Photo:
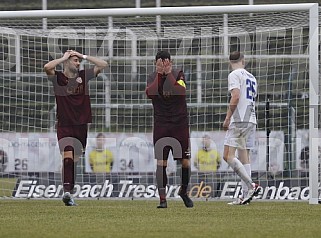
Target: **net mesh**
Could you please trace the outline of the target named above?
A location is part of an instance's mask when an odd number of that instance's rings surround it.
[[[289,182],[288,187],[300,183],[307,184],[307,164],[300,152],[307,144],[309,113],[309,66],[308,62],[309,16],[307,12],[268,12],[270,13],[161,16],[161,29],[156,28],[155,16],[67,18],[47,18],[45,27],[42,19],[1,19],[0,38],[0,79],[1,87],[0,102],[1,112],[0,129],[3,155],[2,160],[0,196],[35,196],[50,185],[57,185],[56,197],[61,178],[60,169],[61,163],[55,135],[55,101],[52,86],[43,71],[43,65],[53,59],[60,58],[65,50],[73,49],[85,54],[99,57],[108,60],[110,66],[90,83],[90,94],[93,111],[93,121],[90,125],[87,153],[79,165],[77,179],[80,195],[85,184],[100,184],[106,186],[104,197],[112,186],[112,196],[153,196],[152,192],[148,193],[147,188],[151,185],[151,191],[156,191],[154,178],[155,162],[153,158],[152,137],[153,113],[151,103],[145,94],[147,75],[154,70],[154,56],[159,49],[168,50],[171,54],[176,68],[183,68],[187,83],[187,99],[191,129],[192,177],[190,186],[210,186],[210,197],[224,197],[225,186],[231,185],[239,189],[238,180],[224,161],[218,171],[200,171],[196,159],[196,154],[204,135],[209,134],[215,148],[222,154],[224,133],[221,129],[229,99],[227,88],[227,77],[230,71],[228,64],[228,53],[237,50],[244,52],[247,61],[246,69],[256,76],[259,86],[257,105],[258,128],[256,149],[252,153],[252,164],[253,178],[263,186],[269,187],[271,178]],[[103,131],[108,139],[106,147],[114,153],[114,163],[111,173],[94,173],[89,162],[90,150],[94,150],[96,134]],[[171,176],[170,184],[178,187],[180,180],[179,166],[171,160],[168,172]],[[137,194],[138,185],[146,186],[146,191]],[[266,129],[271,130],[270,141],[266,139]],[[93,66],[84,60],[82,68]],[[37,185],[45,185],[37,192],[33,191]],[[269,129],[265,126],[269,118]]]

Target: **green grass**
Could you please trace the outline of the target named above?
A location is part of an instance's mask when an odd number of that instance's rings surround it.
[[[55,200],[15,200],[5,199],[0,201],[0,237],[22,237],[26,238],[43,237],[57,237],[61,238],[68,237],[86,238],[95,237],[128,237],[132,238],[145,237],[185,237],[292,237],[319,237],[321,230],[320,224],[321,212],[321,206],[315,205],[310,205],[306,202],[253,202],[248,206],[229,206],[226,202],[196,201],[194,208],[189,209],[185,208],[182,202],[170,200],[168,209],[156,209],[157,201],[103,200],[78,200],[79,207],[65,207],[61,201]]]
[[[12,196],[12,192],[14,189],[15,185],[17,181],[17,178],[0,178],[0,197],[8,197]],[[1,234],[0,236],[1,238]]]

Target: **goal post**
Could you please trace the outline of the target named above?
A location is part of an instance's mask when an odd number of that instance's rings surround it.
[[[317,204],[319,199],[318,184],[320,180],[319,163],[320,128],[318,123],[320,98],[319,93],[319,12],[317,3],[300,4],[248,5],[182,7],[100,9],[40,10],[28,11],[0,11],[0,105],[1,109],[0,136],[1,143],[0,196],[28,197],[56,197],[61,195],[60,172],[61,162],[55,134],[55,102],[51,84],[43,71],[43,65],[52,59],[61,57],[65,50],[72,49],[107,60],[110,66],[89,84],[94,121],[89,125],[89,136],[86,154],[78,167],[78,197],[157,197],[154,174],[156,164],[153,158],[152,135],[153,115],[152,106],[145,93],[147,75],[153,71],[155,54],[160,49],[168,50],[171,54],[176,68],[183,68],[187,83],[187,100],[191,130],[192,175],[191,180],[191,196],[201,198],[236,198],[240,190],[239,180],[225,163],[216,171],[201,171],[195,156],[205,135],[209,135],[214,148],[222,153],[224,134],[221,125],[224,119],[229,98],[227,90],[228,54],[236,49],[244,52],[248,69],[257,77],[259,86],[257,109],[258,122],[256,148],[251,152],[253,178],[261,184],[264,192],[259,197],[263,199],[308,199],[310,204]],[[114,155],[114,162],[111,172],[100,173],[93,171],[88,154],[95,149],[96,135],[102,132],[106,137],[106,146]],[[168,197],[177,197],[176,190],[180,183],[178,165],[171,160],[168,171],[171,175]],[[309,160],[302,154],[306,146],[309,150]],[[55,193],[48,193],[50,185],[56,188]],[[90,63],[83,61],[81,67],[91,67]],[[266,119],[270,125],[266,129]],[[44,28],[42,18],[46,19]]]
[[[318,168],[319,166],[319,144],[320,136],[318,132],[320,126],[319,119],[320,115],[319,108],[320,103],[319,84],[319,62],[317,58],[319,54],[315,52],[319,52],[318,42],[319,36],[319,14],[318,7],[319,6],[315,5],[309,9],[309,13],[310,17],[309,22],[310,31],[309,36],[310,40],[309,45],[309,70],[310,74],[309,81],[309,94],[310,98],[309,105],[309,147],[312,149],[310,158],[311,158],[309,167],[310,197],[309,204],[318,204],[319,196],[319,188],[320,176]]]

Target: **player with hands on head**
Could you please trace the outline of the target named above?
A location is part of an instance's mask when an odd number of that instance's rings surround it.
[[[154,145],[155,157],[157,160],[156,179],[160,200],[160,205],[156,208],[167,208],[166,193],[166,188],[168,180],[166,170],[169,153],[172,152],[174,160],[179,160],[182,166],[181,183],[179,194],[183,201],[186,207],[193,207],[193,202],[189,197],[187,193],[190,176],[190,161],[189,138],[189,126],[186,99],[186,89],[184,73],[180,70],[173,70],[170,54],[166,51],[160,51],[156,54],[155,61],[156,70],[148,76],[146,91],[147,95],[152,101],[154,112],[153,141]]]
[[[58,143],[62,156],[62,179],[64,192],[63,197],[63,201],[66,206],[73,206],[77,205],[72,197],[72,194],[75,183],[75,165],[85,150],[87,138],[88,125],[92,120],[92,116],[89,93],[88,82],[95,77],[108,65],[106,61],[95,57],[82,54],[74,50],[67,50],[61,58],[55,59],[44,65],[44,69],[49,79],[53,84],[57,108],[56,112],[57,116],[57,135]],[[79,69],[81,60],[87,60],[94,65],[94,67],[82,70]],[[63,72],[54,69],[61,63],[63,64]]]
[[[255,77],[245,69],[245,64],[244,55],[241,53],[236,51],[231,53],[229,58],[232,71],[228,77],[228,89],[231,95],[231,97],[225,120],[224,119],[223,128],[226,132],[224,143],[224,147],[223,158],[241,179],[242,187],[242,195],[238,200],[230,203],[232,205],[242,205],[249,204],[253,197],[259,195],[260,187],[251,180],[251,169],[249,155],[250,149],[254,148],[256,125],[257,123],[255,109],[255,99],[257,95],[257,81]],[[236,158],[236,151],[238,156]]]

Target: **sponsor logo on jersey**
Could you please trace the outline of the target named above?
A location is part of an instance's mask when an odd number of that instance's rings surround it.
[[[77,81],[75,82],[82,83],[82,78],[81,77],[77,77],[76,80]]]

